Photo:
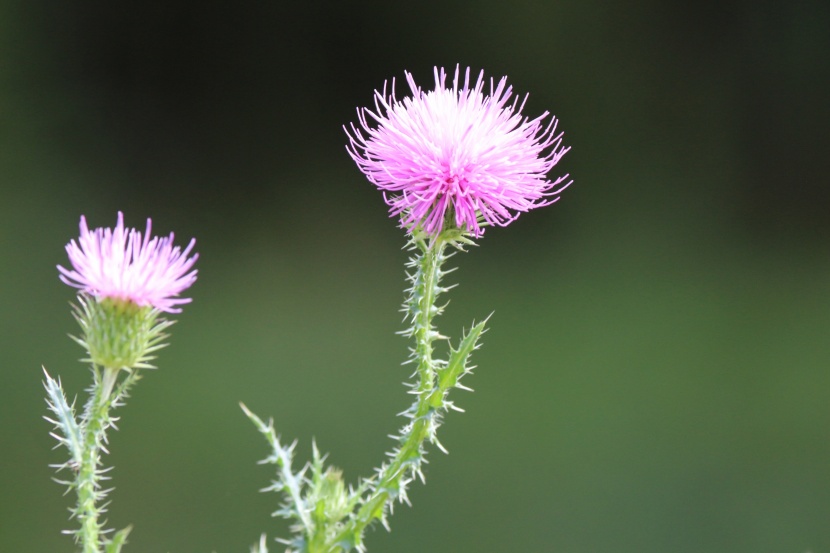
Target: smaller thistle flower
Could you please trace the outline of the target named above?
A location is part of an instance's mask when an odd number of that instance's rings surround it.
[[[123,214],[119,211],[116,229],[100,228],[90,231],[83,215],[80,221],[80,236],[77,243],[73,239],[66,247],[73,271],[58,265],[61,281],[101,300],[105,298],[131,302],[139,306],[150,306],[164,312],[175,313],[182,312],[178,305],[189,303],[192,299],[176,297],[195,282],[197,271],[191,269],[198,258],[198,253],[188,257],[195,244],[193,238],[184,251],[173,245],[174,233],[167,238],[151,237],[151,220],[147,219],[145,235],[135,229],[124,229]]]
[[[393,79],[390,95],[385,89],[375,92],[375,109],[361,108],[357,109],[359,125],[344,129],[351,140],[347,150],[367,178],[381,190],[392,216],[401,216],[403,226],[411,232],[419,229],[433,237],[448,228],[456,228],[480,238],[486,224],[505,226],[517,218],[519,214],[557,201],[559,193],[571,184],[567,174],[551,182],[546,175],[570,148],[562,145],[562,133],[556,134],[557,119],[553,117],[545,124],[548,111],[531,120],[521,115],[527,96],[520,103],[503,76],[495,87],[491,78],[489,95],[484,94],[483,70],[474,85],[470,87],[470,68],[466,69],[460,84],[460,67],[456,68],[451,88],[446,87],[446,71],[435,67],[435,90],[425,92],[416,85],[411,73],[405,72],[412,95],[400,101],[395,98]]]
[[[165,330],[172,323],[159,317],[162,312],[177,313],[181,311],[178,306],[192,301],[178,296],[196,280],[197,270],[191,270],[199,254],[190,255],[195,243],[193,239],[183,251],[173,244],[174,234],[166,238],[151,237],[151,222],[148,218],[145,233],[123,227],[123,214],[119,212],[116,227],[89,230],[85,218],[80,219],[80,239],[70,241],[66,248],[73,270],[58,266],[60,279],[65,283],[79,289],[79,305],[75,309],[75,316],[83,331],[83,337],[74,339],[89,352],[88,362],[105,367],[105,382],[108,395],[117,372],[122,369],[149,368],[154,352],[164,346]]]

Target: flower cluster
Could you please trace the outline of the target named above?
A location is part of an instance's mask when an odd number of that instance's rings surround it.
[[[74,239],[65,247],[72,266],[72,271],[58,265],[60,277],[63,282],[101,300],[108,299],[132,302],[139,306],[150,306],[163,312],[176,313],[182,311],[177,306],[191,302],[190,298],[178,298],[179,294],[194,283],[198,270],[191,270],[199,255],[189,256],[195,244],[194,238],[183,251],[173,244],[173,232],[167,238],[151,237],[151,219],[147,220],[145,233],[124,227],[123,214],[119,211],[116,228],[98,228],[90,231],[83,215],[80,221],[80,236],[77,243]]]
[[[560,192],[570,184],[567,174],[551,182],[546,175],[569,149],[562,144],[562,133],[556,133],[557,120],[552,116],[546,124],[547,112],[531,120],[520,115],[527,97],[519,101],[503,76],[496,85],[490,79],[489,94],[484,93],[485,80],[482,72],[472,86],[469,67],[463,74],[457,66],[451,88],[446,86],[447,74],[443,68],[434,70],[435,89],[426,92],[417,86],[411,74],[405,73],[412,95],[400,101],[395,96],[393,80],[390,94],[385,87],[375,93],[375,108],[358,109],[358,124],[345,129],[350,141],[347,150],[367,178],[381,190],[393,216],[401,216],[403,225],[411,232],[419,229],[432,237],[452,226],[480,238],[485,224],[507,225],[523,212],[555,202]]]

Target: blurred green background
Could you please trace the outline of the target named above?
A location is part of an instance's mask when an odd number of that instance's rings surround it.
[[[136,389],[111,440],[113,527],[136,524],[127,552],[244,552],[260,535],[286,536],[285,524],[269,517],[278,497],[256,492],[269,483],[272,468],[255,465],[267,448],[238,407],[241,400],[262,416],[273,416],[285,440],[298,439],[300,459],[308,457],[312,436],[352,481],[379,461],[408,401],[403,386],[407,342],[399,336],[405,239],[376,193],[346,155],[343,129],[384,81],[410,70],[424,87],[432,85],[432,66],[470,66],[496,77],[507,75],[518,93],[531,93],[525,113],[555,112],[572,150],[558,168],[576,179],[559,204],[528,214],[507,229],[490,229],[478,248],[455,259],[457,288],[440,329],[454,336],[469,322],[495,312],[470,384],[477,391],[453,398],[468,412],[449,416],[440,438],[451,454],[430,453],[426,485],[412,488],[413,507],[396,508],[391,533],[375,528],[367,537],[369,552],[830,552],[830,72],[830,11],[826,2],[679,1],[441,2],[34,2],[3,0],[0,14],[0,551],[72,552],[63,493],[47,465],[64,459],[48,435],[40,365],[62,378],[68,393],[81,395],[90,378],[67,334],[76,332],[68,305],[74,294],[56,278],[81,213],[95,226],[112,226],[120,209],[133,227],[152,216],[156,231],[198,240],[200,277],[155,370]]]

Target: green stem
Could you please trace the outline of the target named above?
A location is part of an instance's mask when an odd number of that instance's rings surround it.
[[[413,259],[415,273],[411,276],[412,286],[406,306],[412,326],[408,333],[415,341],[412,360],[417,364],[418,381],[414,388],[418,399],[409,412],[412,421],[401,435],[399,448],[393,452],[391,461],[382,468],[377,476],[372,491],[358,510],[323,552],[331,553],[350,548],[358,543],[365,528],[376,519],[384,520],[387,505],[397,499],[405,497],[405,487],[413,474],[419,474],[424,441],[433,435],[431,431],[432,418],[443,405],[443,390],[436,389],[436,372],[439,364],[433,359],[433,341],[440,336],[433,328],[433,317],[441,312],[435,304],[436,299],[442,290],[439,286],[442,265],[446,258],[444,252],[448,242],[440,235],[430,243],[423,239],[413,238],[413,243],[419,251]]]
[[[417,366],[410,387],[417,399],[403,414],[409,419],[397,437],[397,447],[389,454],[390,460],[379,468],[373,478],[361,480],[357,488],[351,488],[346,492],[339,471],[331,467],[325,471],[324,460],[314,445],[314,460],[298,473],[291,471],[292,447],[283,448],[276,436],[272,423],[266,424],[242,405],[244,411],[268,440],[274,453],[264,461],[279,466],[278,481],[265,490],[282,492],[287,496],[282,507],[276,514],[297,522],[291,529],[296,535],[288,550],[297,553],[339,553],[357,549],[363,552],[363,532],[377,519],[387,527],[386,518],[394,501],[408,502],[406,491],[409,484],[418,476],[423,480],[422,469],[426,440],[443,450],[435,437],[443,416],[453,406],[447,395],[452,388],[467,389],[458,382],[470,372],[469,357],[478,346],[478,339],[484,331],[486,320],[473,325],[463,334],[456,347],[448,344],[447,358],[435,359],[434,341],[447,339],[433,327],[433,320],[443,312],[443,306],[437,305],[437,298],[449,288],[441,285],[441,279],[447,273],[441,268],[449,256],[445,253],[449,245],[459,250],[474,244],[461,229],[449,228],[434,238],[421,233],[412,236],[409,245],[414,254],[407,266],[410,286],[404,308],[409,327],[403,334],[414,340],[409,362]]]
[[[438,312],[434,302],[439,292],[438,285],[441,265],[445,258],[443,253],[447,243],[439,238],[431,249],[423,243],[416,243],[422,252],[419,269],[423,277],[423,290],[418,290],[419,294],[413,296],[414,303],[417,307],[417,311],[413,315],[419,317],[415,327],[416,355],[418,362],[418,370],[420,378],[418,390],[423,394],[430,391],[434,387],[435,365],[432,357],[433,351],[432,343],[437,334],[433,329],[432,324],[433,317]]]
[[[270,444],[274,454],[265,461],[277,465],[279,469],[279,478],[283,485],[278,488],[286,492],[296,507],[296,514],[302,525],[303,530],[306,535],[312,535],[314,527],[302,496],[302,490],[303,482],[292,470],[293,451],[294,445],[285,448],[281,444],[271,421],[267,424],[247,408],[244,404],[240,403],[240,407],[256,426]]]
[[[78,500],[75,512],[80,524],[78,533],[83,553],[101,553],[103,545],[102,526],[99,518],[103,510],[98,504],[107,493],[101,489],[101,456],[106,440],[106,431],[112,424],[110,410],[125,396],[128,389],[139,378],[137,370],[129,371],[127,377],[115,388],[115,383],[120,369],[104,368],[102,373],[97,367],[93,367],[94,375],[94,382],[83,420],[83,448],[76,481],[77,496]]]
[[[77,490],[78,501],[77,508],[77,517],[80,523],[80,538],[84,553],[101,553],[100,542],[101,525],[98,519],[99,510],[96,504],[98,499],[98,483],[100,456],[100,451],[104,435],[108,410],[103,383],[97,368],[93,368],[96,372],[95,381],[86,416],[82,455],[77,478],[78,485]]]

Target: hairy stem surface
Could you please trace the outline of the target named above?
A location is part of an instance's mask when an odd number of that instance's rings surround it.
[[[112,392],[118,373],[117,369],[103,369],[103,373],[94,366],[94,381],[85,410],[82,423],[83,435],[83,447],[76,479],[77,503],[75,513],[80,525],[77,535],[82,547],[83,553],[100,553],[105,545],[100,517],[104,510],[100,504],[108,492],[101,487],[102,474],[101,463],[102,452],[106,452],[105,446],[107,442],[106,432],[114,423],[109,411],[121,403],[129,388],[139,378],[137,370],[130,371],[125,379]]]
[[[411,384],[416,401],[403,415],[410,419],[397,438],[400,445],[390,454],[391,460],[378,471],[368,494],[355,514],[323,553],[334,553],[355,546],[362,548],[362,533],[374,520],[379,520],[386,526],[386,513],[396,500],[407,502],[406,488],[416,475],[423,481],[421,466],[424,461],[424,443],[428,440],[443,450],[435,435],[444,412],[453,405],[445,398],[452,387],[461,387],[457,380],[469,370],[467,363],[468,356],[477,346],[477,340],[484,329],[484,323],[476,324],[462,340],[458,349],[450,348],[450,359],[434,359],[434,340],[444,338],[434,327],[432,320],[444,310],[435,303],[440,294],[448,289],[440,285],[445,272],[442,268],[447,259],[446,248],[451,245],[458,247],[469,242],[457,233],[443,233],[432,240],[412,238],[412,249],[416,251],[409,264],[411,286],[404,308],[411,325],[403,334],[412,338],[414,342],[409,361],[417,367],[415,374],[417,381]]]
[[[425,445],[427,441],[444,450],[435,435],[444,415],[454,405],[446,398],[452,388],[466,389],[458,381],[473,368],[468,365],[469,355],[476,349],[486,321],[475,324],[464,334],[456,347],[449,345],[446,358],[436,358],[435,342],[447,339],[434,328],[434,319],[444,311],[437,298],[450,288],[441,285],[442,277],[448,272],[442,268],[449,256],[448,247],[459,249],[471,243],[459,229],[443,231],[438,237],[412,236],[409,246],[413,254],[407,266],[410,285],[403,308],[409,326],[402,334],[413,340],[408,363],[414,366],[413,381],[406,384],[416,400],[402,415],[408,419],[396,437],[396,447],[388,454],[388,461],[379,467],[372,478],[361,480],[357,487],[346,490],[339,469],[324,466],[325,459],[314,446],[314,459],[297,473],[291,467],[294,446],[284,447],[276,435],[271,422],[265,423],[243,406],[246,413],[269,442],[273,453],[262,462],[277,465],[277,480],[265,490],[281,492],[285,501],[275,514],[292,521],[293,539],[284,542],[289,553],[338,553],[355,550],[364,552],[363,535],[366,528],[378,520],[388,529],[387,518],[395,501],[408,503],[407,487],[416,477],[423,480],[422,466],[425,462]]]

